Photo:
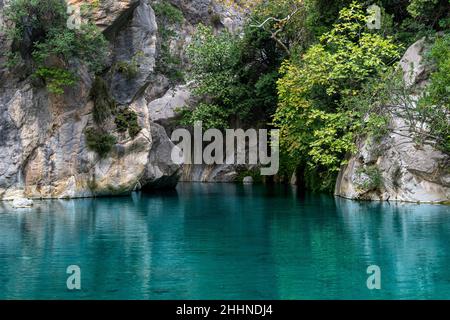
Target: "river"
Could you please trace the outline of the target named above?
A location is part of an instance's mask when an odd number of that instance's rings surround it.
[[[395,203],[356,202],[325,195],[299,193],[295,188],[282,186],[269,187],[226,184],[192,184],[182,183],[175,190],[152,194],[134,193],[131,197],[66,200],[36,201],[33,209],[13,210],[8,203],[0,203],[0,299],[431,299],[450,299],[450,211],[448,206]],[[69,290],[65,282],[69,276],[65,270],[72,265],[79,266],[81,290]],[[366,283],[369,276],[367,268],[374,265],[380,268],[381,290],[369,290]]]

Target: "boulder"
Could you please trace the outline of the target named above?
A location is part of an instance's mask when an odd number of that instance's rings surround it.
[[[187,107],[191,104],[191,91],[188,85],[180,85],[170,89],[160,98],[154,100],[149,103],[148,106],[150,117],[152,121],[163,124],[169,124],[171,120],[175,119],[177,116],[177,110],[182,108]]]
[[[243,178],[243,184],[253,184],[254,182],[253,177],[249,176],[247,176]]]
[[[13,200],[12,204],[13,208],[31,208],[33,205],[33,201],[25,198],[21,198]]]
[[[148,159],[146,169],[140,181],[143,190],[148,190],[166,188],[172,188],[176,186],[180,178],[181,172],[181,166],[173,163],[172,158],[172,151],[175,146],[167,135],[165,129],[161,126],[157,124],[153,124],[151,127],[151,135],[153,139],[152,147],[148,155]]]

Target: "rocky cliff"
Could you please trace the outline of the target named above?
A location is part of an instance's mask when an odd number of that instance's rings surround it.
[[[191,91],[192,84],[170,70],[166,60],[178,60],[175,70],[185,71],[188,66],[185,50],[199,23],[210,24],[217,29],[226,28],[234,33],[240,30],[243,20],[241,14],[209,0],[165,0],[104,0],[95,2],[92,18],[108,40],[109,47],[107,67],[102,76],[110,96],[121,110],[128,110],[135,113],[140,130],[136,136],[119,130],[113,118],[106,119],[103,127],[115,137],[115,144],[107,157],[101,157],[89,148],[86,141],[86,132],[94,125],[94,103],[91,92],[97,80],[86,66],[75,60],[70,62],[79,79],[76,86],[66,88],[63,95],[50,94],[47,89],[34,83],[33,79],[22,72],[14,72],[5,67],[6,57],[12,46],[0,32],[0,200],[11,200],[19,198],[69,198],[128,194],[133,190],[172,187],[179,181],[227,182],[236,179],[244,168],[226,165],[218,166],[197,165],[181,167],[170,162],[170,154],[174,144],[169,139],[177,114],[177,109],[188,105],[195,106]],[[417,146],[402,117],[398,116],[391,119],[392,133],[384,137],[380,144],[363,137],[358,141],[359,151],[341,171],[336,186],[336,195],[352,199],[442,202],[450,200],[450,186],[449,157],[429,145]],[[428,73],[423,63],[424,41],[419,41],[408,50],[401,63],[407,84],[419,89],[426,85]],[[181,13],[183,19],[175,22],[162,16],[160,3],[169,3]],[[374,188],[369,174],[363,173],[366,168],[375,169],[381,184]],[[0,0],[0,25],[5,26],[3,11],[9,0]],[[67,0],[70,5],[79,6],[87,1]],[[132,68],[132,76],[123,71]]]
[[[131,110],[136,114],[140,130],[136,136],[118,131],[113,119],[107,119],[104,125],[115,138],[113,150],[103,159],[87,147],[86,132],[93,124],[93,104],[91,92],[95,79],[83,64],[73,61],[79,80],[76,86],[67,88],[63,95],[50,94],[45,88],[34,85],[32,79],[10,71],[5,67],[6,55],[11,45],[2,33],[0,37],[0,200],[9,200],[22,197],[35,198],[69,198],[126,194],[137,189],[169,187],[176,185],[181,173],[181,168],[170,161],[170,153],[173,145],[162,125],[174,117],[175,108],[183,106],[191,95],[181,80],[174,80],[161,69],[161,62],[167,54],[178,56],[181,68],[185,67],[184,51],[198,22],[210,23],[212,15],[220,18],[218,27],[236,28],[236,19],[230,17],[230,13],[210,0],[182,1],[169,1],[183,14],[183,20],[169,40],[162,31],[173,27],[158,18],[153,7],[162,1],[134,0],[113,1],[105,0],[98,3],[93,14],[94,21],[102,30],[108,40],[110,49],[108,67],[104,77],[110,94],[121,110]],[[132,79],[116,68],[118,64],[124,61],[130,62],[138,60]],[[0,23],[5,24],[2,12],[8,0],[1,0],[0,5]],[[78,5],[86,1],[70,0],[69,4]]]
[[[397,201],[438,203],[450,201],[450,157],[436,149],[430,144],[417,144],[411,131],[406,118],[401,112],[391,118],[389,134],[383,137],[381,141],[375,143],[369,138],[362,137],[358,143],[358,152],[349,159],[349,163],[341,171],[337,181],[335,193],[339,196],[351,199]],[[409,48],[400,62],[405,85],[412,90],[411,101],[417,101],[417,97],[428,83],[429,71],[424,60],[426,45],[425,40],[420,40]],[[411,108],[415,107],[414,103]]]

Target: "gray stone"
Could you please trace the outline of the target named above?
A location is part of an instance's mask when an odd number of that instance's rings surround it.
[[[225,183],[236,182],[239,176],[239,172],[248,171],[258,170],[260,166],[256,165],[249,165],[227,164],[232,162],[231,160],[233,156],[230,151],[230,153],[226,154],[224,159],[223,164],[210,165],[202,164],[184,164],[181,179],[181,181],[186,182],[221,182]],[[234,159],[238,158],[234,150]]]
[[[253,177],[249,176],[247,176],[243,178],[243,183],[246,184],[253,184],[254,180],[253,181]]]
[[[33,205],[33,201],[25,198],[18,198],[13,200],[12,205],[15,208],[31,208]]]
[[[124,28],[118,32],[117,36],[114,41],[113,60],[111,87],[111,94],[119,104],[128,104],[133,101],[137,94],[143,91],[150,82],[156,64],[157,34],[158,29],[155,15],[153,10],[145,1],[141,1],[140,5],[134,10],[132,18]],[[129,73],[121,71],[119,67],[124,67],[128,69]]]
[[[187,85],[181,85],[183,86],[178,86],[167,91],[165,95],[158,99],[151,101],[148,106],[149,110],[150,118],[155,122],[162,123],[166,123],[171,120],[177,117],[177,110],[185,107],[189,107],[191,100],[191,91]]]

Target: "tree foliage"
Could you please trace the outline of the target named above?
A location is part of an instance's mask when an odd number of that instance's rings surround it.
[[[279,106],[273,121],[281,130],[281,140],[283,149],[298,163],[303,162],[307,165],[328,173],[337,172],[345,160],[345,154],[355,151],[355,138],[361,126],[359,111],[347,107],[343,102],[348,97],[357,96],[363,85],[369,78],[378,76],[400,57],[399,48],[391,38],[370,32],[366,28],[367,18],[362,6],[355,2],[347,8],[341,10],[338,21],[330,31],[321,36],[319,43],[310,47],[298,62],[292,61],[285,63],[281,70],[283,76],[278,82]]]
[[[375,144],[390,131],[390,118],[399,110],[390,106],[396,105],[402,109],[418,144],[428,143],[432,140],[444,151],[448,142],[448,43],[445,37],[439,37],[430,53],[430,62],[434,67],[430,85],[418,105],[408,99],[412,96],[402,82],[394,66],[406,48],[424,36],[431,38],[438,32],[447,30],[450,26],[450,2],[446,0],[379,0],[371,3],[351,0],[301,0],[235,1],[225,0],[221,2],[247,13],[248,21],[240,37],[206,28],[201,28],[190,49],[190,56],[193,62],[193,74],[198,86],[197,94],[201,101],[197,109],[184,111],[186,125],[202,119],[207,125],[222,128],[237,119],[243,119],[254,126],[273,118],[272,124],[280,128],[282,148],[281,163],[282,173],[289,177],[295,169],[308,188],[332,190],[337,173],[348,155],[356,150],[355,141],[362,134],[371,136]],[[381,30],[371,30],[367,28],[368,15],[367,8],[368,4],[377,4],[381,9]]]
[[[437,37],[430,51],[429,58],[434,67],[434,71],[431,75],[431,83],[427,88],[419,104],[419,108],[422,112],[430,129],[430,134],[438,144],[441,150],[450,154],[450,31],[445,34]]]
[[[216,122],[211,120],[211,114],[217,116],[223,126],[228,124],[237,123],[244,125],[259,123],[266,123],[276,107],[277,100],[276,89],[276,82],[278,78],[278,68],[286,54],[267,34],[258,29],[252,29],[248,27],[247,31],[243,37],[233,35],[225,30],[215,33],[211,27],[200,26],[187,53],[192,64],[191,75],[196,84],[195,94],[203,100],[198,110],[191,114],[186,112],[183,123],[191,123],[195,120],[202,120],[206,124]]]

